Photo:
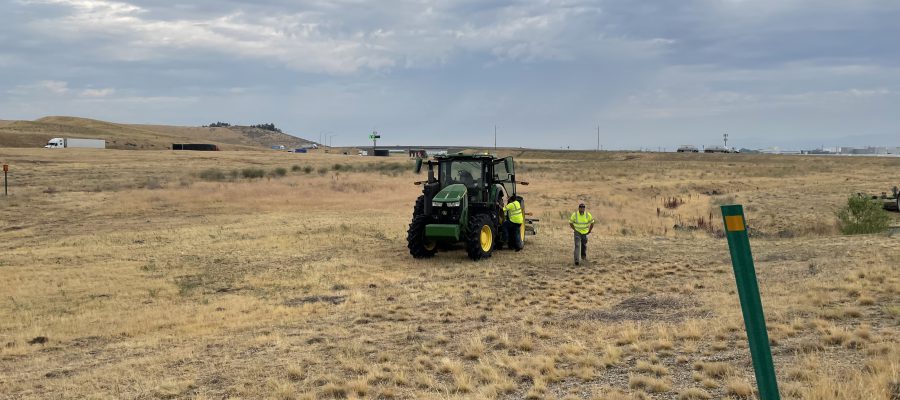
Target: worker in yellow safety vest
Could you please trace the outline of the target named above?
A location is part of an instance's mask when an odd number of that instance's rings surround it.
[[[594,226],[595,221],[590,212],[586,212],[585,205],[586,204],[582,203],[578,205],[578,210],[571,215],[569,220],[570,225],[574,232],[574,261],[575,265],[579,265],[583,261],[587,262],[587,251],[586,251],[588,236],[591,232]]]
[[[508,240],[508,247],[517,251],[522,250],[523,246],[520,234],[521,226],[524,222],[524,218],[521,203],[517,200],[515,196],[510,196],[504,209],[507,217],[503,224]]]

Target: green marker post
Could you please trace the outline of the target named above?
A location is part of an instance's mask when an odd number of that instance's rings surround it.
[[[741,205],[725,205],[721,207],[739,296],[760,397],[761,400],[780,400],[776,379],[755,270],[752,258],[743,210]]]

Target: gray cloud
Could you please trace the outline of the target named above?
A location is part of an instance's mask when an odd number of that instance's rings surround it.
[[[900,4],[893,1],[773,1],[703,0],[639,2],[623,1],[399,1],[389,3],[360,1],[202,1],[189,2],[86,0],[21,0],[0,4],[7,21],[0,29],[0,118],[36,118],[44,115],[71,114],[120,121],[197,125],[221,119],[239,123],[271,121],[295,134],[316,138],[320,130],[338,133],[337,143],[362,144],[371,128],[383,130],[386,143],[491,144],[494,124],[499,124],[505,145],[593,148],[598,123],[609,147],[650,147],[712,142],[727,128],[735,139],[762,145],[789,137],[794,141],[815,143],[823,137],[896,134],[900,117],[884,104],[897,104],[900,91],[900,53],[896,49]]]

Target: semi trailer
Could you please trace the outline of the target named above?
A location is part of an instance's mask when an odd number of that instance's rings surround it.
[[[69,138],[51,138],[43,148],[88,148],[105,149],[105,140],[93,139]]]

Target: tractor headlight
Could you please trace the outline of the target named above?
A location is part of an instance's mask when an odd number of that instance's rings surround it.
[[[455,201],[457,202],[434,202],[432,203],[433,207],[442,207],[440,206],[445,205],[448,207],[459,207],[460,205],[460,201]]]

